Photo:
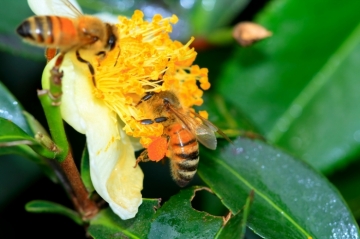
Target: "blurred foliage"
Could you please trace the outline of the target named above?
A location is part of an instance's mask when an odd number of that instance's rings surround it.
[[[360,83],[357,77],[360,61],[360,16],[358,12],[360,1],[354,0],[343,2],[332,0],[284,0],[252,1],[242,0],[232,1],[208,0],[152,1],[78,0],[86,13],[105,11],[117,14],[131,15],[134,9],[141,9],[149,19],[155,12],[167,16],[176,13],[181,20],[174,28],[173,37],[182,40],[192,35],[204,41],[201,48],[209,47],[212,37],[217,36],[216,43],[229,43],[230,27],[240,20],[253,20],[274,32],[272,37],[247,48],[242,48],[233,41],[230,45],[214,46],[198,53],[197,64],[209,68],[212,89],[205,94],[203,109],[208,110],[210,120],[230,136],[243,135],[259,139],[255,140],[238,138],[231,144],[221,141],[220,147],[213,153],[201,147],[199,174],[203,182],[196,178],[192,184],[207,184],[217,197],[200,201],[200,206],[191,203],[196,191],[204,188],[196,186],[187,188],[179,193],[168,172],[159,164],[144,164],[145,181],[143,195],[149,197],[164,198],[162,205],[155,199],[145,199],[135,219],[122,221],[108,209],[102,210],[98,216],[90,222],[89,233],[96,238],[124,238],[158,238],[164,235],[174,238],[186,237],[221,238],[227,235],[242,235],[244,221],[254,233],[265,238],[359,238],[359,230],[353,215],[359,220],[360,214],[360,198],[358,169],[360,165],[360,110],[358,106]],[[0,128],[4,136],[5,130],[17,129],[16,134],[10,133],[5,135],[19,135],[30,141],[40,126],[32,116],[45,126],[45,120],[36,97],[36,88],[40,87],[41,69],[44,63],[33,63],[34,59],[43,59],[43,50],[21,43],[14,30],[21,21],[32,14],[25,0],[4,2],[0,11],[2,18],[0,25],[0,44],[2,63],[0,70],[0,79],[6,86],[0,86],[0,118]],[[47,161],[36,154],[25,144],[0,149],[1,154],[17,153],[41,165],[41,170],[54,179]],[[81,224],[75,212],[67,208],[44,201],[35,201],[27,205],[27,210],[37,212],[60,212]],[[67,128],[72,146],[79,160],[83,149],[83,138]],[[85,150],[81,163],[82,175],[87,187],[93,191],[88,170],[88,158]],[[230,211],[234,216],[225,224],[219,215],[215,216],[195,210],[191,206],[207,211],[218,212],[224,217]],[[20,225],[2,220],[0,224],[1,233],[14,233],[7,225]],[[37,178],[30,166],[28,171],[21,172],[20,179],[29,180],[28,176]],[[253,205],[249,206],[248,194],[254,189]],[[19,100],[31,114],[23,113]],[[8,202],[17,195],[11,193],[4,202]],[[2,177],[2,184],[9,186],[6,178]],[[340,193],[329,183],[328,179],[335,184]],[[14,58],[11,54],[31,59]],[[219,198],[227,210],[219,202],[211,203]],[[10,218],[12,209],[5,211]],[[34,227],[42,227],[38,224],[28,224]],[[6,87],[10,89],[16,98],[9,93]],[[31,200],[36,199],[38,195],[32,195]],[[329,175],[327,180],[321,173]],[[268,142],[260,141],[263,136]],[[24,186],[18,187],[19,194]],[[247,232],[246,237],[254,237]]]
[[[207,185],[221,198],[225,206],[235,215],[240,212],[245,204],[247,194],[254,190],[254,201],[248,219],[248,226],[258,234],[266,238],[285,238],[291,235],[292,238],[323,238],[340,237],[344,234],[357,235],[356,231],[357,225],[342,198],[323,176],[318,174],[306,164],[297,160],[276,148],[270,146],[263,142],[240,138],[236,140],[231,145],[221,146],[215,153],[202,148],[205,160],[201,160],[198,172]]]
[[[318,1],[291,1],[285,4],[280,1],[275,1],[267,6],[257,19],[262,24],[273,31],[274,36],[267,40],[253,47],[245,49],[237,49],[225,64],[225,68],[216,85],[224,97],[241,109],[248,115],[271,142],[276,144],[305,160],[316,168],[327,173],[345,165],[354,160],[359,153],[360,143],[358,137],[360,126],[360,110],[356,103],[360,100],[356,85],[359,83],[356,70],[359,61],[360,39],[359,16],[356,9],[360,8],[360,3],[356,1],[341,3],[337,1]],[[332,19],[335,11],[340,21]],[[238,97],[232,97],[236,93]]]

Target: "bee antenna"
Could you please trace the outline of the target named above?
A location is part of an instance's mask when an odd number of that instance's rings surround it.
[[[96,88],[95,74],[95,72],[94,68],[90,62],[84,59],[80,56],[79,50],[76,50],[76,57],[79,62],[87,64],[88,67],[91,74],[93,83]]]
[[[120,55],[121,51],[121,49],[119,45],[118,46],[119,50],[118,54],[116,58],[116,60],[114,64],[114,67],[117,65],[118,59]]]

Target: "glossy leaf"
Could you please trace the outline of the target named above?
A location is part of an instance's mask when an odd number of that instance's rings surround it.
[[[138,238],[163,238],[166,234],[166,238],[196,238],[199,234],[203,238],[213,238],[221,227],[223,222],[222,217],[217,216],[213,216],[205,212],[199,212],[192,208],[191,201],[195,194],[195,190],[202,190],[205,188],[199,187],[194,187],[182,191],[176,195],[172,197],[160,207],[158,200],[144,199],[143,203],[140,207],[138,213],[134,219],[122,220],[109,209],[103,210],[96,218],[92,220],[89,228],[89,232],[95,239],[108,238],[119,238],[123,237]]]
[[[254,195],[253,190],[248,197],[244,206],[242,210],[238,213],[230,218],[219,232],[217,236],[216,235],[216,239],[238,238],[240,239],[244,238],[246,230],[247,221],[252,203]]]
[[[318,169],[327,172],[334,170],[341,165],[348,163],[351,159],[360,154],[359,132],[360,128],[360,109],[357,105],[360,101],[358,73],[358,67],[360,60],[360,16],[357,11],[360,7],[360,2],[355,0],[345,2],[323,0],[315,1],[308,0],[298,1],[275,0],[259,14],[257,21],[274,33],[272,37],[261,42],[252,47],[245,49],[238,47],[220,77],[216,88],[220,91],[225,98],[244,111],[265,135],[268,139],[307,161]]]
[[[163,206],[158,210],[151,225],[150,231],[147,238],[161,238],[164,234],[168,238],[195,238],[200,235],[204,238],[213,238],[221,227],[223,222],[222,217],[213,216],[205,212],[201,212],[194,210],[191,206],[191,199],[195,194],[194,190],[204,190],[200,187],[194,187],[180,191],[177,195],[172,196],[169,201],[165,202]]]
[[[4,118],[0,118],[0,150],[0,154],[5,154],[7,151],[6,147],[11,147],[21,145],[28,145],[36,152],[46,158],[54,158],[55,155],[56,154],[49,149],[39,144],[39,142],[25,132],[12,122]],[[27,151],[23,151],[24,154]]]
[[[32,133],[33,131],[33,134],[40,133],[49,137],[50,137],[48,133],[45,129],[40,123],[40,122],[35,119],[32,115],[25,111],[22,112],[31,130]]]
[[[15,124],[11,121],[3,118],[0,118],[0,144],[3,146],[10,146],[18,144],[28,144],[26,145],[38,144],[38,143],[34,138],[30,136]]]
[[[29,134],[31,135],[31,130],[28,124],[24,115],[23,114],[23,108],[19,102],[15,98],[5,87],[0,81],[0,117],[11,121],[18,126],[23,130]]]
[[[151,220],[155,213],[155,207],[158,207],[159,201],[154,199],[143,199],[143,204],[139,207],[139,211],[134,219],[122,220],[115,214],[109,208],[101,211],[90,223],[88,231],[89,234],[96,239],[119,238],[125,237],[136,238],[145,238],[148,233],[150,226]]]
[[[68,208],[56,203],[48,201],[39,200],[35,200],[30,202],[25,205],[25,209],[29,212],[36,213],[53,213],[60,214],[66,216],[71,219],[76,223],[80,225],[84,224],[83,223],[81,218],[79,214],[76,212]]]
[[[37,132],[42,132],[43,134],[47,134],[46,132],[33,116],[23,110],[23,108],[20,104],[5,87],[0,81],[0,143],[3,147],[0,146],[0,155],[11,154],[17,154],[29,159],[37,164],[42,170],[53,182],[57,181],[55,174],[49,165],[50,162],[36,154],[27,144],[38,145],[38,143],[32,136]],[[41,149],[40,145],[35,147]]]
[[[224,227],[220,230],[218,235],[214,238],[219,239],[236,238],[243,239],[244,237],[243,238],[242,226],[243,212],[239,212],[239,213],[231,217]]]
[[[234,214],[242,208],[250,191],[254,189],[254,200],[248,220],[248,226],[256,233],[266,238],[340,238],[344,235],[349,235],[350,238],[355,238],[360,236],[358,227],[351,213],[338,192],[326,179],[304,163],[295,159],[283,152],[262,142],[239,138],[231,144],[220,148],[214,152],[206,149],[201,150],[204,161],[200,159],[199,175],[221,199],[226,207],[230,209]]]

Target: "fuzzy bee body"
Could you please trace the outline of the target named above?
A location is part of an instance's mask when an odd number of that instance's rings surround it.
[[[199,146],[197,141],[195,135],[185,128],[183,128],[181,124],[177,123],[168,127],[164,130],[169,137],[169,157],[171,160],[170,164],[172,176],[178,185],[183,187],[189,183],[192,179],[196,173],[199,160]]]
[[[152,141],[147,148],[141,153],[136,162],[158,161],[166,157],[170,159],[170,164],[172,176],[174,180],[179,186],[184,187],[192,180],[196,173],[199,161],[199,142],[208,148],[212,149],[216,148],[217,141],[215,133],[219,129],[210,122],[194,112],[191,113],[182,107],[178,98],[172,91],[165,91],[157,93],[152,93],[144,96],[137,105],[143,102],[147,104],[156,117],[153,119],[144,119],[139,121],[142,125],[147,125],[155,123],[161,123],[164,127],[163,134]]]

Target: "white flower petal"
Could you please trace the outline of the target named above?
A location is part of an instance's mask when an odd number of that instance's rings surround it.
[[[108,108],[92,94],[93,88],[92,82],[88,77],[88,69],[86,65],[79,63],[73,68],[73,62],[77,63],[75,59],[71,59],[73,53],[69,52],[65,57],[61,67],[64,72],[63,83],[63,92],[61,108],[64,120],[66,121],[78,131],[86,134],[90,161],[91,178],[95,189],[104,200],[108,202],[113,211],[123,219],[128,219],[135,216],[142,201],[141,190],[142,190],[143,174],[140,167],[132,168],[135,164],[134,148],[130,141],[129,137],[122,131],[116,114]],[[48,79],[50,70],[54,62],[53,60],[44,70],[43,81]],[[45,83],[42,87],[46,87]]]
[[[79,5],[76,0],[28,0],[28,4],[31,10],[37,15],[52,15],[61,16],[72,17],[74,18],[82,14],[82,11]]]
[[[85,134],[86,126],[81,117],[79,111],[78,106],[74,102],[77,93],[75,91],[74,85],[79,73],[75,72],[74,64],[69,60],[64,60],[61,66],[61,70],[66,69],[66,83],[68,84],[63,84],[62,87],[63,96],[61,100],[61,112],[63,117],[66,122],[70,125],[77,131],[80,133]],[[53,65],[56,58],[54,58],[46,67],[44,70],[42,80],[42,85],[44,89],[49,89],[49,83],[50,71]],[[65,56],[67,58],[71,52]]]

